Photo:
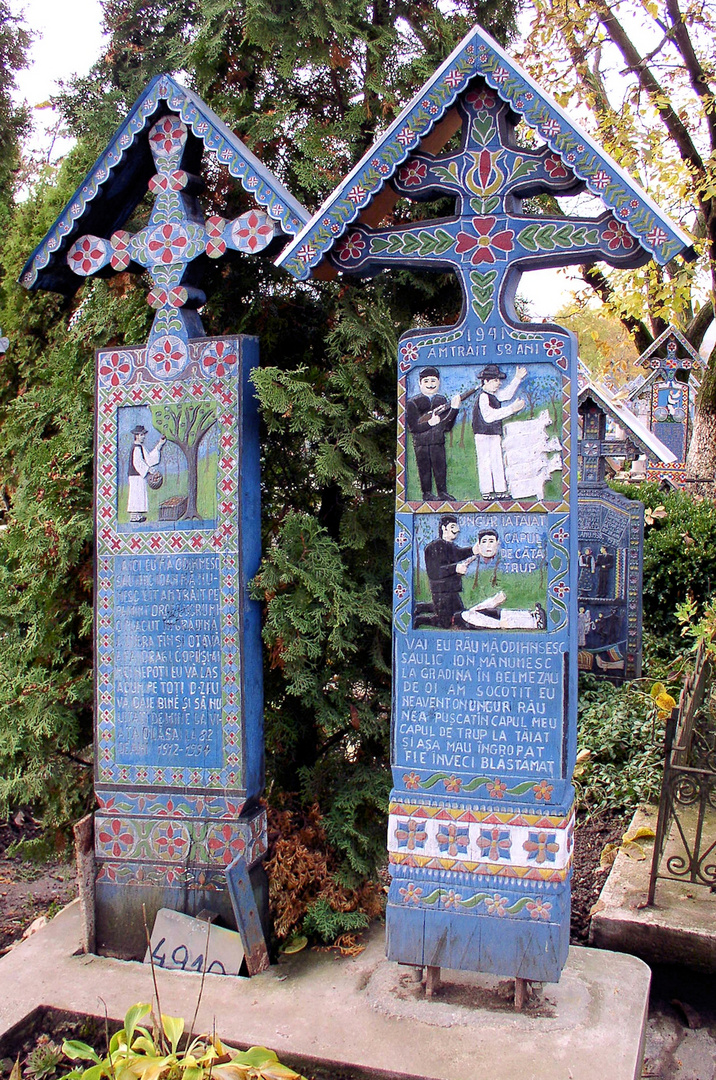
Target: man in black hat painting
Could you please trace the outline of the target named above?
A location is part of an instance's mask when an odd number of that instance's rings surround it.
[[[454,501],[454,497],[447,492],[447,468],[445,446],[445,434],[454,427],[461,401],[459,393],[452,396],[449,402],[445,396],[439,393],[440,375],[436,367],[428,366],[419,371],[419,394],[408,400],[406,407],[406,424],[412,435],[423,501]],[[437,495],[431,490],[434,476]]]
[[[500,404],[511,400],[527,373],[526,367],[518,367],[512,380],[505,387],[500,385],[508,376],[496,364],[489,364],[478,375],[482,388],[473,409],[472,424],[475,441],[479,485],[482,499],[504,498],[508,495],[502,453],[503,420],[523,410],[525,403],[523,399],[517,398],[506,405]]]
[[[148,430],[141,424],[131,429],[134,441],[130,451],[128,471],[128,500],[127,509],[130,521],[140,523],[145,521],[148,509],[147,476],[151,468],[159,463],[162,449],[167,440],[163,435],[153,450],[149,451],[145,449],[144,444]]]

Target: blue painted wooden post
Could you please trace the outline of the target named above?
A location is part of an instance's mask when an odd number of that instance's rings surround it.
[[[576,340],[560,326],[521,324],[512,302],[522,270],[602,260],[624,268],[689,251],[688,242],[599,149],[479,28],[473,29],[277,261],[300,278],[343,272],[369,276],[389,267],[455,272],[463,290],[463,309],[457,324],[403,334],[398,355],[398,420],[393,637],[392,791],[388,835],[392,879],[387,908],[387,956],[416,966],[469,969],[538,980],[557,980],[567,956],[573,819],[572,771],[576,741],[577,612]],[[521,200],[540,193],[571,194],[586,187],[603,198],[608,209],[596,219],[524,213]],[[456,214],[446,219],[384,224],[398,198],[431,199],[453,196]],[[517,144],[513,127],[522,116],[547,144],[533,151]],[[439,154],[458,130],[460,148]]]
[[[258,414],[249,375],[260,359],[255,337],[206,338],[197,310],[206,299],[198,284],[201,257],[218,258],[230,249],[253,255],[297,231],[307,214],[200,100],[165,76],[154,79],[24,269],[22,283],[72,293],[85,275],[147,269],[153,281],[147,302],[157,311],[147,347],[105,349],[97,353],[95,657],[96,713],[95,918],[98,951],[139,959],[145,953],[145,914],[150,928],[158,909],[166,907],[192,915],[209,908],[231,926],[234,920],[225,869],[242,861],[241,879],[267,898],[261,863],[267,843],[265,810],[258,807],[264,779],[260,612],[247,590],[260,558],[260,492]],[[231,222],[215,215],[205,220],[196,196],[203,185],[198,172],[206,146],[261,204]],[[147,190],[156,197],[147,226],[133,235],[121,227]]]

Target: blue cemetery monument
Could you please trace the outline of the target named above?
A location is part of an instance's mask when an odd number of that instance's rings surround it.
[[[658,482],[664,482],[672,487],[683,487],[687,479],[686,460],[693,427],[693,411],[700,378],[707,364],[679,330],[670,325],[640,356],[638,364],[650,372],[646,380],[632,391],[629,400],[635,403],[640,399],[645,403],[645,419],[652,431],[675,455],[675,463],[664,463],[651,458],[646,478]]]
[[[463,310],[455,325],[410,331],[399,345],[393,640],[392,790],[388,836],[392,878],[387,909],[387,955],[416,967],[468,969],[538,980],[558,980],[568,949],[573,812],[572,766],[575,758],[577,653],[576,340],[560,326],[522,324],[512,303],[522,270],[603,260],[618,268],[692,255],[689,242],[631,181],[481,29],[473,29],[276,261],[300,279],[345,273],[369,276],[391,267],[455,273],[463,289]],[[588,218],[528,213],[522,200],[541,194],[573,194],[586,188],[604,201],[604,213]],[[455,199],[455,214],[439,220],[390,219],[397,200],[427,200],[441,195]],[[537,132],[542,145],[529,149],[514,137],[520,120]],[[468,428],[464,439],[449,434]]]
[[[609,489],[605,476],[605,462],[608,455],[634,459],[641,447],[628,436],[621,439],[607,438],[607,411],[596,392],[584,387],[578,395],[578,407],[582,430],[578,448],[581,468],[578,489],[578,669],[618,682],[641,676],[642,638],[642,581],[644,505]]]
[[[257,409],[249,378],[258,361],[258,340],[240,336],[205,338],[197,308],[206,300],[200,286],[202,263],[233,250],[249,255],[278,246],[303,226],[308,215],[209,108],[166,75],[153,79],[23,270],[22,284],[72,295],[85,276],[147,270],[153,282],[147,301],[157,311],[147,346],[99,350],[96,367],[96,545],[95,614],[96,752],[95,785],[96,930],[98,951],[139,958],[145,950],[144,908],[150,925],[163,906],[192,915],[206,908],[233,924],[226,870],[240,862],[260,890],[267,840],[265,811],[258,806],[264,779],[260,614],[246,590],[260,558],[259,443]],[[232,221],[204,216],[197,197],[204,149],[245,187],[258,205]],[[154,201],[147,225],[133,233],[123,227],[148,190]]]

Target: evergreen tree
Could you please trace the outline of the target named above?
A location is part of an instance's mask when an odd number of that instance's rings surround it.
[[[265,702],[269,800],[293,806],[318,804],[325,836],[334,850],[333,872],[354,881],[371,873],[384,857],[385,814],[389,787],[390,654],[397,337],[418,319],[441,324],[459,311],[460,295],[453,278],[400,273],[366,282],[323,281],[298,286],[267,262],[238,255],[210,268],[203,322],[208,334],[251,333],[261,338],[261,366],[254,379],[263,415],[263,563],[253,587],[264,608]],[[15,209],[11,237],[0,252],[8,277],[15,278],[23,262],[148,79],[161,70],[182,71],[200,95],[309,208],[314,209],[475,20],[504,41],[513,24],[513,0],[464,0],[445,15],[433,3],[398,0],[170,0],[105,0],[109,47],[91,74],[63,91],[62,110],[79,141],[54,185],[38,185],[29,203]],[[17,342],[3,417],[2,468],[12,490],[7,529],[0,544],[0,668],[13,636],[12,680],[0,684],[0,775],[0,800],[37,799],[58,825],[77,810],[49,784],[61,768],[84,769],[75,760],[91,735],[91,409],[93,348],[145,341],[150,320],[142,282],[120,275],[84,284],[75,301],[14,290],[6,321]],[[220,168],[207,169],[206,210],[232,217],[248,207],[248,197]],[[73,793],[86,798],[88,787],[74,784]],[[9,739],[11,723],[23,737]]]

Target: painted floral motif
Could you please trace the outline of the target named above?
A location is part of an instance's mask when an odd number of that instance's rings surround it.
[[[183,261],[186,256],[186,250],[189,243],[189,238],[186,231],[180,224],[165,224],[152,231],[149,235],[147,246],[152,265],[160,264],[167,265]]]
[[[154,343],[154,349],[151,356],[151,360],[156,366],[157,374],[168,377],[179,373],[185,364],[187,357],[187,351],[184,342],[177,336],[158,337]]]
[[[550,802],[553,790],[553,785],[551,785],[545,780],[541,780],[538,784],[533,787],[535,798],[539,801]]]
[[[546,158],[544,165],[547,172],[552,179],[560,179],[565,178],[570,174],[559,157],[553,155]]]
[[[182,828],[178,827],[171,823],[169,823],[157,834],[155,842],[160,855],[171,858],[182,855],[188,844],[188,838]]]
[[[78,240],[69,250],[67,257],[67,262],[73,272],[81,276],[87,276],[95,272],[104,265],[106,254],[106,242],[96,237],[89,235],[85,235]]]
[[[484,262],[493,264],[498,258],[503,260],[506,254],[514,250],[514,231],[510,229],[500,229],[493,233],[498,221],[494,216],[473,218],[471,223],[476,235],[468,234],[462,230],[458,232],[455,250],[457,254],[472,252],[470,260],[474,266]]]
[[[489,915],[495,915],[501,917],[505,916],[508,903],[508,898],[497,893],[494,893],[492,898],[486,898],[485,903],[486,909]]]
[[[443,893],[441,897],[443,905],[447,910],[452,907],[457,908],[461,901],[461,895],[457,893],[452,889],[450,889]]]
[[[487,790],[491,797],[498,799],[502,799],[507,789],[507,784],[497,778],[493,781],[487,783]]]
[[[418,346],[413,343],[408,343],[401,346],[400,352],[404,359],[412,363],[417,362],[419,355]]]
[[[202,357],[202,365],[210,376],[215,376],[219,378],[232,373],[238,360],[236,352],[231,344],[226,341],[218,341],[205,351]]]
[[[549,833],[545,831],[534,832],[530,831],[528,835],[528,840],[523,843],[523,848],[528,854],[528,861],[533,861],[539,864],[556,862],[556,855],[559,850],[559,845],[556,841],[556,833]]]
[[[509,831],[496,828],[489,829],[481,829],[477,842],[480,849],[481,854],[493,861],[510,857],[511,847],[511,839]]]
[[[415,186],[419,186],[425,179],[427,175],[427,164],[413,160],[404,165],[400,170],[398,174],[398,178],[406,187]]]
[[[449,823],[442,823],[437,833],[437,843],[441,851],[453,857],[466,852],[468,848],[469,838],[469,829],[466,827],[462,827],[451,822]]]
[[[423,893],[423,890],[412,882],[407,884],[407,888],[400,888],[399,893],[402,897],[404,903],[411,903],[409,902],[419,903]]]
[[[107,354],[103,354],[103,359],[98,371],[104,382],[108,381],[110,385],[116,387],[127,378],[131,371],[131,359],[128,353],[115,352]]]
[[[119,818],[114,818],[108,823],[103,822],[98,831],[98,838],[101,844],[108,848],[113,857],[118,858],[125,854],[133,843],[134,839],[133,835]]]
[[[232,226],[232,239],[237,249],[242,252],[255,253],[264,249],[272,239],[274,232],[273,224],[265,213],[252,210],[238,217]]]
[[[528,901],[525,908],[530,912],[530,917],[536,920],[540,918],[547,920],[550,918],[552,904],[549,902],[538,900]]]
[[[465,95],[465,102],[472,106],[475,112],[481,112],[485,109],[494,109],[497,102],[496,94],[485,87],[485,90],[473,91]]]
[[[403,782],[406,788],[410,790],[417,789],[420,787],[420,778],[419,774],[412,772],[414,773],[404,774],[403,778]]]
[[[207,847],[212,857],[227,867],[235,858],[243,852],[246,846],[246,842],[243,836],[238,832],[234,824],[226,823],[209,837]]]
[[[559,338],[551,338],[543,342],[545,353],[550,357],[561,355],[564,347],[564,341]]]
[[[622,248],[626,250],[630,250],[636,246],[636,242],[629,232],[625,224],[613,220],[609,222],[602,235],[610,250],[615,250]]]
[[[462,778],[452,775],[443,779],[444,786],[447,792],[459,792],[463,783]]]
[[[360,257],[365,247],[365,239],[357,231],[346,236],[336,247],[337,254],[339,259],[344,262],[350,259],[356,259]]]
[[[176,117],[167,117],[155,124],[149,137],[150,145],[155,156],[162,157],[168,156],[179,151],[186,140],[187,130],[184,124]]]
[[[411,851],[424,848],[428,835],[423,823],[414,818],[406,819],[398,819],[395,834],[399,847]]]

